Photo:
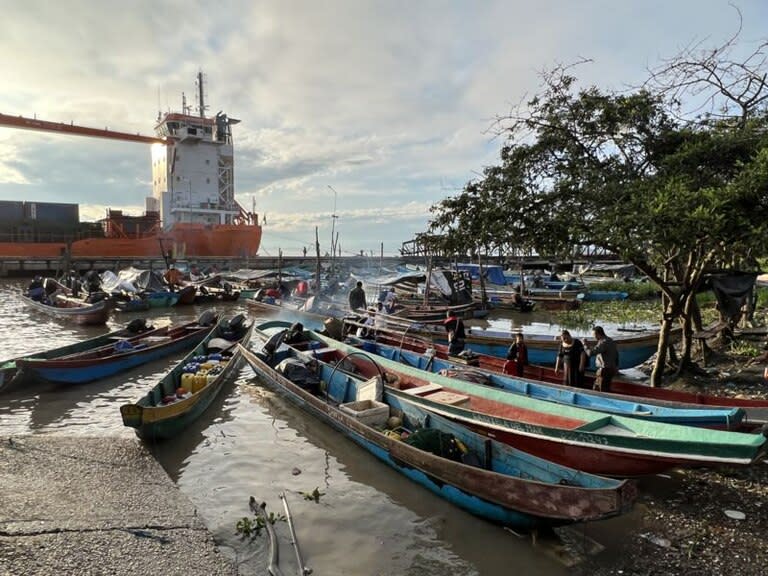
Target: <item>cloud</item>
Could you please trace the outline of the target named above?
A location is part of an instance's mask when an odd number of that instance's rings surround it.
[[[268,215],[264,246],[283,242],[292,234],[312,239],[315,225],[329,229],[335,201],[344,246],[372,249],[384,240],[393,250],[425,227],[429,216],[422,208],[456,191],[497,159],[500,141],[487,131],[493,120],[537,90],[539,70],[587,56],[595,62],[577,70],[584,82],[616,87],[644,78],[647,66],[695,39],[711,37],[714,44],[734,32],[738,22],[728,0],[713,0],[704,8],[692,0],[676,2],[617,3],[604,0],[519,2],[446,3],[438,0],[384,2],[241,0],[213,4],[199,0],[121,2],[77,0],[60,3],[31,0],[6,6],[0,24],[0,53],[13,55],[0,61],[4,82],[0,97],[0,112],[150,134],[159,111],[180,110],[182,91],[191,107],[196,105],[195,74],[203,69],[209,115],[221,110],[243,122],[235,126],[235,189],[241,203]],[[140,145],[49,136],[0,129],[0,199],[19,198],[79,202],[87,206],[141,206],[150,189],[149,151]],[[743,5],[745,40],[763,37],[768,8],[762,2]]]

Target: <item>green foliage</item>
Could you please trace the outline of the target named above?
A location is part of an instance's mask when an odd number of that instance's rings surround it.
[[[320,491],[316,486],[312,492],[301,492],[301,493],[305,500],[310,501],[314,501],[315,503],[319,503],[321,497],[325,495],[325,493]]]
[[[660,302],[653,300],[645,299],[636,301],[583,302],[578,310],[554,312],[557,319],[557,323],[568,328],[579,329],[589,329],[595,325],[608,322],[622,326],[643,325],[649,325],[654,326],[658,324],[661,308]]]
[[[252,540],[260,536],[261,532],[266,526],[266,522],[273,525],[279,521],[284,521],[287,519],[281,514],[274,514],[274,512],[270,512],[267,516],[266,520],[261,516],[255,516],[254,518],[244,517],[239,520],[236,524],[236,533],[240,535],[242,539],[250,538]]]
[[[630,300],[648,300],[652,299],[658,302],[659,294],[658,286],[649,282],[626,282],[618,280],[614,281],[604,281],[590,285],[593,289],[609,291],[626,292]]]
[[[752,358],[756,357],[762,353],[760,346],[757,343],[745,340],[734,340],[729,343],[728,352],[731,355]]]

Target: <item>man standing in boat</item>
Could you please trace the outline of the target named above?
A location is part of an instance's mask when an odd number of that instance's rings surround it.
[[[523,377],[525,368],[528,363],[527,347],[525,343],[523,334],[522,332],[518,332],[515,337],[515,341],[509,347],[506,358],[509,363],[514,361],[515,373],[518,377]],[[504,373],[511,373],[508,369],[507,364],[505,364]]]
[[[362,281],[357,281],[356,287],[351,290],[349,294],[349,306],[352,311],[365,310],[366,306],[366,296],[362,286],[363,286]]]
[[[597,368],[596,377],[594,383],[594,389],[609,392],[611,381],[618,371],[618,361],[619,363],[618,350],[615,341],[606,335],[604,329],[600,326],[595,326],[593,330],[593,334],[597,342],[595,346],[586,350],[588,356],[596,355],[596,362]]]

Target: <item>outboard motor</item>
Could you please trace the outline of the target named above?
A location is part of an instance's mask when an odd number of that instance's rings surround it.
[[[217,317],[216,313],[212,310],[206,310],[198,317],[197,323],[201,326],[208,326],[212,325],[215,321]]]
[[[137,318],[132,320],[127,324],[126,329],[130,332],[135,333],[139,333],[147,331],[153,329],[153,326],[147,324],[146,319],[142,318]]]

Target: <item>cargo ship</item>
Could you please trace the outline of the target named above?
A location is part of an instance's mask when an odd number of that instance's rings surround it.
[[[248,258],[256,256],[260,245],[262,230],[256,213],[245,209],[235,200],[232,126],[240,121],[220,112],[213,117],[206,117],[204,78],[201,71],[197,76],[198,102],[196,115],[182,94],[182,111],[158,114],[154,137],[0,114],[0,127],[6,127],[136,142],[150,145],[152,166],[152,195],[147,197],[144,215],[132,216],[116,210],[107,210],[106,217],[96,222],[80,222],[78,204],[48,203],[24,201],[0,201],[0,257],[79,258],[101,259],[118,258]]]

